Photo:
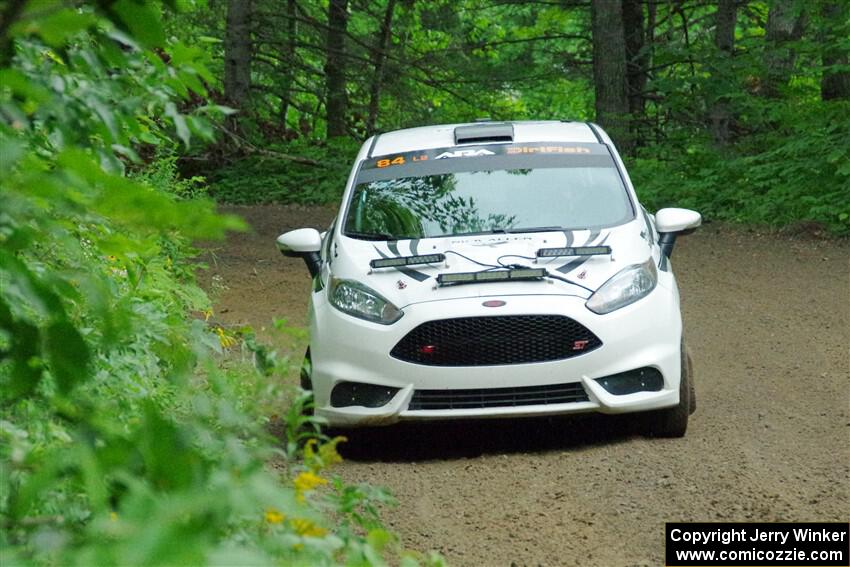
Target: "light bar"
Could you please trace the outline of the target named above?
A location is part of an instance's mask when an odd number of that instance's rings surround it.
[[[392,258],[376,259],[370,261],[371,268],[385,268],[436,263],[445,261],[445,255],[441,253],[436,254],[422,255]]]
[[[439,274],[437,277],[438,284],[442,286],[448,285],[470,283],[483,283],[501,281],[533,280],[545,277],[547,273],[546,269],[540,268],[538,269],[517,269],[473,272],[443,274]]]
[[[580,256],[605,255],[611,254],[611,248],[608,246],[586,246],[583,247],[549,248],[538,249],[537,253],[537,257],[547,257]]]

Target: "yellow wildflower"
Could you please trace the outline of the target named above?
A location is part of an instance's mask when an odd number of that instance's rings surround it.
[[[300,518],[293,518],[289,523],[293,530],[300,536],[315,537],[321,537],[327,534],[327,530],[306,519]]]
[[[309,471],[305,471],[300,473],[293,481],[297,491],[302,492],[312,490],[318,486],[327,484],[327,480]]]
[[[265,519],[267,523],[274,524],[279,524],[283,522],[286,516],[275,508],[268,508],[265,512]]]
[[[305,461],[309,462],[315,458],[316,454],[316,448],[318,445],[318,439],[314,438],[310,438],[305,445],[304,448]]]
[[[236,345],[237,341],[232,335],[228,334],[224,328],[219,326],[215,328],[215,332],[217,335],[222,348],[229,348]]]
[[[118,520],[118,516],[116,512],[112,511],[109,513],[110,521],[115,522]]]
[[[343,436],[338,436],[333,439],[320,445],[315,438],[310,439],[305,446],[304,451],[304,461],[311,470],[316,471],[324,469],[343,461],[337,450],[337,445],[348,440]]]
[[[337,450],[338,443],[346,441],[345,437],[341,436],[332,440],[331,442],[323,444],[319,447],[319,455],[323,462],[325,467],[329,467],[336,464],[341,463],[343,459]]]

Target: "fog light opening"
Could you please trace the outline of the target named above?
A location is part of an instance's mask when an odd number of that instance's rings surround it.
[[[625,395],[645,391],[660,391],[663,387],[664,382],[662,374],[658,369],[650,367],[645,367],[596,379],[596,382],[600,384],[608,393],[615,395]]]
[[[395,395],[400,390],[397,388],[363,383],[347,382],[341,382],[334,387],[331,393],[331,405],[334,407],[341,407],[360,406],[370,408],[377,408],[386,405]]]

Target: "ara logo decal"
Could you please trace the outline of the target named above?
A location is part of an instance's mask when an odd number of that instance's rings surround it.
[[[398,280],[397,283],[397,288],[400,290],[402,290],[406,288],[407,286],[407,284],[401,280]]]
[[[578,279],[585,279],[587,275],[587,270],[583,270],[582,272],[577,275]]]
[[[471,157],[488,156],[497,155],[493,152],[485,149],[472,150],[474,149],[468,149],[464,150],[448,151],[440,154],[433,159],[441,159],[463,157]]]

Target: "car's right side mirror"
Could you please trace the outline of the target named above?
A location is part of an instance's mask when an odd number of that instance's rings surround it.
[[[660,236],[659,243],[662,251],[667,257],[671,257],[676,240],[678,236],[692,233],[696,228],[700,226],[702,219],[700,213],[688,209],[676,208],[665,208],[658,211],[655,216],[656,228]]]
[[[276,243],[278,248],[283,255],[293,257],[301,257],[305,262],[312,277],[320,272],[322,263],[320,253],[322,238],[318,231],[312,228],[304,228],[287,232],[278,237]]]

